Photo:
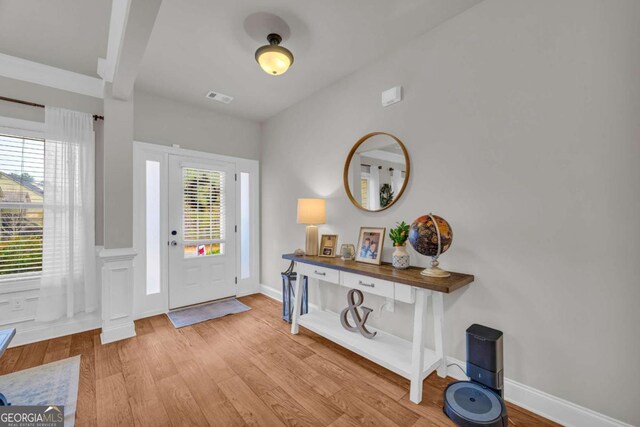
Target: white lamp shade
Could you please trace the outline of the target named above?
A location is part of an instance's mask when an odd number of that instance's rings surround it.
[[[316,199],[307,198],[303,199],[298,199],[297,210],[297,224],[308,224],[310,225],[325,224],[326,220],[326,201],[323,199]]]

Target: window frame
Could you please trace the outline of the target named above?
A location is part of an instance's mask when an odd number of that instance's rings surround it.
[[[24,138],[44,140],[44,123],[0,116],[0,134]],[[0,294],[12,293],[30,290],[37,290],[40,288],[41,276],[41,272],[36,273],[7,275],[12,277],[6,277],[0,280]],[[34,209],[35,205],[29,205]]]

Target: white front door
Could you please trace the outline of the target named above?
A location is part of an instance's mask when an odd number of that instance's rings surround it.
[[[203,160],[197,158],[174,155],[169,155],[169,217],[168,221],[169,261],[169,305],[170,309],[236,295],[236,281],[235,214],[235,164],[226,162]]]

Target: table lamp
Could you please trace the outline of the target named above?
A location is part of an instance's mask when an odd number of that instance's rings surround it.
[[[306,255],[313,256],[318,255],[318,224],[324,224],[326,221],[326,201],[323,199],[304,198],[302,199],[298,199],[297,208],[297,224],[306,224],[306,245],[305,249]]]

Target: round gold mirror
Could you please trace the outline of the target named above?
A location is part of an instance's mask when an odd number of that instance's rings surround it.
[[[345,190],[351,202],[357,207],[363,210],[373,212],[381,211],[389,208],[401,197],[407,185],[410,174],[410,163],[408,153],[403,143],[396,136],[383,132],[375,132],[365,135],[357,141],[349,153],[345,164],[343,178]]]

